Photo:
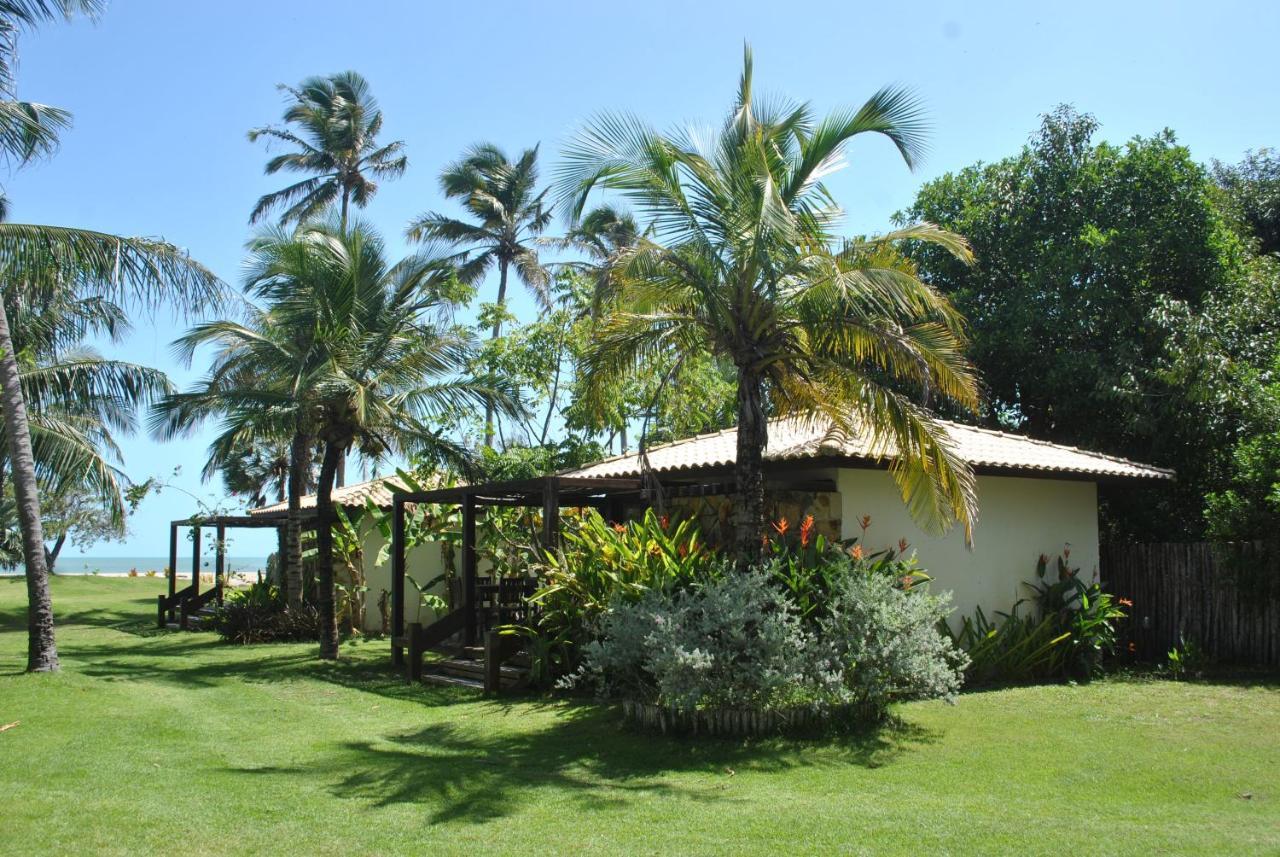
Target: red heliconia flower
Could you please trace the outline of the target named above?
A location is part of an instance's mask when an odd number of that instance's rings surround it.
[[[785,518],[782,518],[771,524],[780,537],[784,537],[788,531],[790,526],[789,521]]]
[[[1119,604],[1126,607],[1133,607],[1133,600],[1126,598],[1119,598],[1118,601]]]
[[[669,516],[663,515],[660,519],[660,525],[663,530],[666,530],[669,526],[670,521]]]
[[[864,533],[866,529],[868,529],[871,523],[872,519],[870,515],[864,515],[860,520],[860,526]]]
[[[898,545],[898,549],[900,554],[905,554],[909,547],[909,542],[904,538],[900,538]]]
[[[1130,654],[1136,653],[1136,643],[1130,642],[1128,645],[1128,650]]]
[[[811,539],[815,525],[814,517],[810,514],[804,518],[801,524],[800,531],[801,546],[807,547]]]
[[[677,548],[677,552],[679,557],[683,559],[687,557],[689,553],[688,545],[681,543]]]

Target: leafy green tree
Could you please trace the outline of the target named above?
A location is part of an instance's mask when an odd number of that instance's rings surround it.
[[[536,241],[551,222],[553,212],[545,200],[547,191],[538,189],[537,147],[525,150],[514,162],[496,145],[484,143],[471,147],[460,160],[444,168],[439,183],[446,197],[459,200],[474,223],[437,213],[425,213],[410,224],[407,237],[415,241],[443,241],[465,250],[466,254],[459,264],[458,277],[467,284],[477,283],[492,269],[497,268],[499,283],[492,320],[491,339],[499,339],[507,315],[506,306],[509,277],[511,270],[546,308],[550,303],[550,273],[540,258]],[[494,436],[494,410],[486,407],[484,446],[492,448]]]
[[[922,400],[925,390],[970,409],[978,407],[977,379],[965,357],[961,318],[939,292],[919,280],[892,247],[908,239],[935,244],[965,261],[970,253],[962,238],[927,224],[908,227],[870,241],[841,239],[834,233],[840,212],[822,180],[841,165],[848,141],[865,133],[881,134],[893,142],[910,167],[923,149],[923,126],[916,100],[900,89],[882,89],[859,108],[816,119],[807,105],[754,97],[751,54],[747,51],[736,101],[718,134],[684,132],[662,135],[632,116],[608,114],[588,125],[568,147],[559,177],[562,196],[576,218],[597,190],[618,195],[649,216],[651,233],[615,264],[607,307],[585,367],[598,392],[607,390],[612,380],[661,355],[711,355],[734,367],[737,405],[737,548],[743,555],[756,555],[765,532],[763,458],[771,415],[829,421],[835,432],[869,436],[882,455],[893,453],[890,469],[916,519],[938,530],[958,518],[968,529],[975,516],[974,480],[969,466],[953,452]]]
[[[910,250],[925,279],[951,299],[969,321],[973,357],[989,392],[983,420],[1043,438],[1178,468],[1178,485],[1151,489],[1114,487],[1104,490],[1104,523],[1113,534],[1165,540],[1198,535],[1205,488],[1219,478],[1235,405],[1212,401],[1222,396],[1205,374],[1211,355],[1231,346],[1194,330],[1210,323],[1207,307],[1247,274],[1248,252],[1215,204],[1218,195],[1205,171],[1169,130],[1119,146],[1095,141],[1097,121],[1064,106],[1045,116],[1041,127],[1020,153],[991,164],[979,164],[926,183],[904,220],[926,219],[967,236],[978,264],[959,265],[947,254],[923,244]]]
[[[366,80],[354,71],[307,78],[298,87],[280,86],[292,99],[282,116],[286,127],[266,126],[247,132],[251,143],[263,137],[292,145],[297,149],[269,159],[265,173],[289,172],[309,174],[308,178],[259,198],[249,222],[259,222],[270,210],[283,207],[281,224],[300,223],[312,219],[337,201],[342,225],[348,221],[350,203],[363,209],[379,189],[375,179],[393,179],[402,176],[407,166],[403,140],[381,145],[377,139],[383,125],[383,114]]]
[[[1280,254],[1280,153],[1270,148],[1262,148],[1255,152],[1250,151],[1238,165],[1230,165],[1214,160],[1213,179],[1225,193],[1227,209],[1240,225],[1245,235],[1257,243],[1258,251],[1263,254]]]

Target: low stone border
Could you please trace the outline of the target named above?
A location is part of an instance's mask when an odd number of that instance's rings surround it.
[[[883,712],[867,705],[851,705],[828,709],[800,708],[780,710],[728,709],[700,709],[690,712],[633,700],[623,700],[622,705],[623,716],[627,722],[642,729],[669,734],[752,736],[816,730],[829,725],[834,721],[871,723],[882,719]]]

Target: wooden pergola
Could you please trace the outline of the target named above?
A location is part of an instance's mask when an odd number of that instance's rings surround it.
[[[472,646],[479,642],[479,624],[477,588],[476,522],[478,509],[485,507],[509,507],[540,508],[542,512],[542,542],[549,547],[559,540],[561,507],[594,507],[610,518],[619,518],[626,499],[643,496],[642,480],[635,478],[595,478],[548,476],[415,492],[395,492],[393,498],[391,593],[392,601],[392,659],[397,666],[405,664],[405,650],[409,649],[410,675],[416,678],[420,673],[422,652],[460,633],[465,645]],[[422,503],[458,505],[461,509],[462,527],[462,605],[429,626],[413,625],[407,629],[404,618],[406,563],[405,531],[407,506]],[[486,639],[486,663],[496,666],[501,661],[501,652],[488,650],[503,643],[489,635]]]
[[[221,602],[225,584],[226,568],[225,536],[228,528],[275,528],[283,536],[284,521],[277,517],[217,515],[213,516],[196,516],[169,522],[169,562],[167,571],[168,593],[157,597],[157,625],[162,628],[176,620],[182,629],[187,627],[189,617],[211,601]],[[214,580],[214,587],[202,593],[200,589],[200,566],[202,531],[212,526],[216,534]],[[191,584],[181,589],[177,588],[178,542],[179,529],[190,528],[192,545]]]

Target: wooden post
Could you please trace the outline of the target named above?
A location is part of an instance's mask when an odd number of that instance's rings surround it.
[[[543,546],[545,550],[552,551],[558,546],[559,532],[560,482],[558,477],[548,477],[544,488],[543,501]]]
[[[420,623],[415,622],[408,624],[408,677],[411,682],[421,681],[423,666],[422,627]]]
[[[216,537],[215,586],[217,590],[217,599],[220,605],[223,601],[223,588],[225,584],[226,560],[225,542],[226,528],[224,524],[219,523],[216,527]]]
[[[168,582],[169,605],[167,611],[169,620],[172,621],[173,617],[172,599],[176,591],[176,569],[178,558],[178,526],[177,522],[171,522],[170,527]]]
[[[392,578],[391,585],[392,619],[391,624],[393,665],[402,666],[404,662],[404,649],[400,643],[405,633],[404,611],[405,567],[406,556],[404,540],[405,536],[405,511],[404,502],[398,497],[393,497],[392,552]]]
[[[462,554],[464,599],[465,619],[465,641],[467,645],[475,645],[477,638],[477,615],[476,583],[477,561],[475,546],[476,538],[476,505],[474,495],[466,494],[462,504]]]
[[[201,528],[198,524],[193,527],[193,533],[192,574],[191,595],[199,594],[200,571]]]

